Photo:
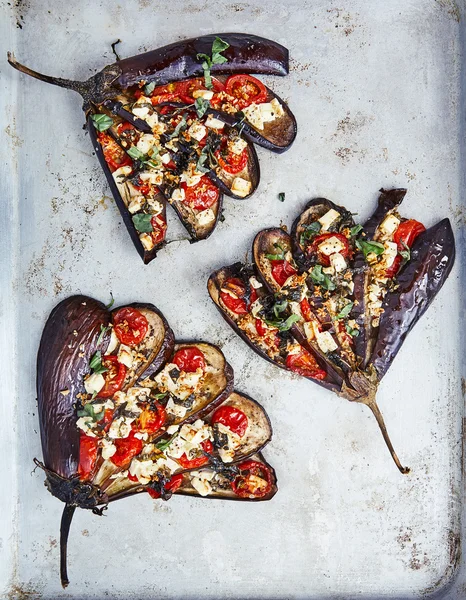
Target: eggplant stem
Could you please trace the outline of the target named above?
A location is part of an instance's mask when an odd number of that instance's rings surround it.
[[[403,467],[395,451],[389,436],[387,430],[382,414],[374,398],[373,400],[366,403],[366,404],[372,412],[378,424],[386,444],[391,455],[395,463],[399,470],[403,474],[407,474],[411,471],[409,467]]]
[[[23,73],[47,83],[75,91],[84,97],[85,92],[89,91],[89,84],[86,82],[74,81],[72,80],[45,75],[33,70],[18,62],[13,53],[8,52],[7,55],[9,64],[17,70]]]
[[[62,587],[65,588],[68,586],[69,582],[67,571],[67,545],[71,522],[76,509],[76,505],[65,504],[64,510],[63,510],[60,528],[60,575]]]

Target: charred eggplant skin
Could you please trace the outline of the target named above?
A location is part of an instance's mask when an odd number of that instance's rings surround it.
[[[223,53],[228,62],[223,64],[213,64],[211,70],[212,74],[252,73],[283,76],[289,73],[289,57],[287,49],[274,41],[254,35],[239,33],[221,33],[203,36],[173,43],[155,50],[119,61],[114,66],[120,70],[120,74],[115,82],[115,86],[125,89],[144,80],[148,82],[154,82],[159,85],[203,75],[201,61],[197,58],[198,54],[211,54],[213,41],[219,37],[230,45]]]
[[[89,361],[94,352],[98,349],[96,344],[101,331],[101,326],[106,327],[110,321],[110,314],[102,303],[87,297],[77,295],[66,299],[56,306],[50,315],[44,328],[37,357],[37,394],[40,430],[44,463],[46,468],[65,479],[72,477],[77,473],[79,457],[79,431],[76,425],[76,410],[77,394],[84,392],[83,380],[89,369]],[[105,335],[99,348],[103,350],[106,346]]]
[[[425,312],[444,283],[454,265],[455,257],[455,245],[453,233],[449,219],[444,219],[421,234],[414,243],[411,252],[411,259],[397,277],[398,288],[386,296],[383,306],[384,310],[380,320],[379,335],[370,362],[377,374],[379,381],[384,376],[396,355],[401,348],[407,335]]]

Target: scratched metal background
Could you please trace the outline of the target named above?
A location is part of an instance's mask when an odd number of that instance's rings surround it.
[[[385,3],[360,0],[197,2],[141,0],[75,2],[12,0],[2,3],[0,70],[2,95],[0,160],[2,269],[1,290],[2,397],[0,407],[0,591],[2,598],[232,598],[412,598],[436,596],[459,599],[466,597],[466,565],[461,556],[461,516],[463,511],[461,370],[464,363],[464,306],[459,301],[464,284],[459,261],[440,295],[407,341],[381,386],[379,400],[398,453],[413,473],[403,478],[394,467],[370,412],[271,366],[248,349],[218,315],[204,288],[210,270],[243,257],[258,229],[292,221],[308,198],[323,195],[365,217],[373,210],[379,187],[407,186],[409,190],[402,212],[429,225],[448,214],[456,229],[459,249],[464,248],[464,105],[464,3],[453,0],[394,0]],[[33,471],[32,457],[41,456],[35,401],[35,356],[45,318],[58,301],[77,291],[107,301],[112,291],[118,303],[149,300],[161,308],[179,337],[203,339],[221,345],[236,372],[236,386],[263,402],[270,415],[276,434],[265,455],[276,466],[281,490],[271,503],[252,505],[177,497],[165,504],[143,496],[112,505],[103,519],[81,510],[73,522],[69,548],[70,587],[64,593],[58,581],[60,503],[45,491],[42,472]],[[83,80],[113,60],[109,44],[121,37],[120,53],[126,57],[189,36],[221,31],[248,31],[278,40],[290,48],[291,72],[287,79],[269,78],[266,83],[288,100],[299,122],[299,135],[293,148],[281,157],[259,149],[263,183],[250,201],[225,200],[225,217],[210,240],[192,246],[181,240],[170,245],[150,266],[144,267],[131,243],[85,134],[78,96],[20,76],[5,64],[6,49],[14,50],[21,61],[46,73]],[[171,219],[172,238],[184,238],[183,230]],[[283,205],[276,195],[287,192]]]

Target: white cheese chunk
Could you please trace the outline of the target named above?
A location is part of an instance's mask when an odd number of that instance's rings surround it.
[[[183,201],[185,198],[185,193],[184,189],[181,188],[177,188],[173,190],[172,194],[171,199],[175,201]]]
[[[387,269],[392,266],[398,253],[398,248],[396,243],[392,242],[384,242],[384,251],[382,255],[382,259],[380,264]]]
[[[92,418],[93,417],[80,417],[76,422],[76,426],[83,431],[89,436],[92,437],[96,437],[96,436],[91,430],[92,426],[94,422]]]
[[[329,227],[340,217],[340,213],[333,209],[331,209],[328,211],[318,219],[318,221],[321,225],[321,229],[324,231],[328,230]]]
[[[194,90],[192,93],[193,98],[201,98],[206,100],[210,100],[214,97],[214,92],[211,90]]]
[[[139,118],[144,119],[148,116],[150,111],[150,107],[148,106],[143,106],[137,104],[137,103],[132,107],[132,112],[135,116]]]
[[[144,249],[149,251],[153,248],[155,244],[151,236],[147,233],[140,233],[139,238],[144,248]]]
[[[178,431],[179,429],[179,425],[172,425],[167,428],[166,432],[168,435],[172,435]]]
[[[154,216],[159,214],[163,212],[164,207],[162,203],[159,201],[153,198],[148,198],[147,201],[151,208],[152,212]]]
[[[258,299],[251,305],[250,310],[250,311],[254,318],[258,316],[258,314],[263,307],[263,306],[260,299]]]
[[[188,128],[188,133],[190,136],[198,141],[200,141],[206,136],[207,132],[206,127],[203,125],[199,123],[194,123]]]
[[[336,274],[343,271],[347,268],[347,264],[344,257],[339,253],[335,253],[330,255],[330,261],[331,265],[335,270]]]
[[[381,224],[380,228],[384,235],[389,236],[393,234],[398,228],[400,221],[396,216],[392,215],[388,215]]]
[[[268,103],[263,103],[258,105],[260,109],[263,123],[269,122],[273,121],[276,117],[276,112],[272,104],[267,102]]]
[[[225,124],[224,122],[209,115],[205,122],[205,126],[212,129],[223,129],[223,128]]]
[[[109,344],[105,353],[110,354],[116,349],[120,342],[119,341],[115,333],[113,328],[112,327],[111,332]]]
[[[201,479],[197,477],[192,477],[191,480],[191,484],[194,488],[200,495],[204,497],[209,495],[212,491],[212,488],[209,482],[204,479]]]
[[[131,368],[133,364],[133,357],[132,353],[131,348],[122,344],[121,343],[118,353],[117,357],[119,362],[125,365],[126,367]]]
[[[102,374],[93,373],[84,379],[84,385],[85,389],[88,394],[94,394],[99,392],[103,388],[105,384],[105,380]]]
[[[156,141],[153,135],[151,134],[142,134],[136,145],[137,149],[144,154],[148,154],[151,149],[154,145]]]
[[[133,214],[140,211],[142,208],[145,202],[145,200],[144,196],[135,196],[130,202],[128,206],[128,208],[129,212]]]
[[[132,167],[130,166],[123,166],[114,171],[112,175],[114,179],[117,184],[121,184],[121,178],[126,177],[132,172]]]
[[[277,98],[275,98],[271,100],[270,104],[271,104],[275,114],[275,117],[278,118],[284,115],[285,113],[283,106]]]
[[[191,471],[190,473],[193,477],[197,477],[203,480],[210,481],[214,478],[215,474],[215,472],[211,470],[207,469],[204,469],[200,471]]]
[[[156,185],[161,185],[163,181],[163,175],[162,171],[148,171],[144,172],[142,172],[139,176],[142,181],[145,182]]]
[[[174,403],[173,398],[170,398],[166,406],[166,411],[170,414],[178,418],[183,418],[186,414],[188,409],[185,407],[178,405]]]
[[[111,425],[108,433],[108,437],[112,439],[117,439],[124,438],[128,437],[131,432],[131,423],[136,419],[122,416],[113,421]]]
[[[316,340],[318,345],[322,352],[326,353],[331,352],[337,349],[338,347],[331,334],[327,331],[323,332],[316,332]]]
[[[171,156],[169,152],[167,152],[165,153],[160,155],[161,160],[164,165],[168,164],[171,160]]]
[[[102,457],[105,461],[109,459],[116,453],[117,449],[115,445],[111,442],[105,439],[102,439],[101,442],[102,453]]]
[[[304,330],[304,332],[308,341],[311,341],[315,338],[314,329],[312,322],[305,322],[303,326]]]
[[[243,112],[247,120],[257,129],[262,130],[264,123],[263,119],[262,112],[259,105],[253,103],[245,108],[244,107]]]
[[[201,226],[205,226],[209,224],[215,220],[215,215],[214,211],[210,208],[207,209],[202,211],[197,214],[197,220],[199,225]]]
[[[129,468],[129,472],[132,476],[137,478],[139,482],[143,484],[147,484],[151,481],[151,477],[156,474],[159,469],[157,465],[153,461],[149,460],[143,460],[133,459]]]
[[[260,282],[256,279],[257,278],[253,276],[249,278],[249,281],[252,288],[257,289],[258,289],[264,286]]]
[[[343,243],[340,239],[335,236],[331,236],[333,237],[328,238],[321,243],[318,247],[319,251],[324,255],[329,256],[332,254],[341,252],[345,247]]]
[[[155,111],[147,115],[144,119],[151,128],[151,129],[156,131],[159,135],[164,132],[165,128],[165,124],[161,123],[158,122],[158,116],[156,112]]]
[[[232,193],[240,197],[245,197],[250,193],[252,185],[251,182],[239,177],[235,177],[233,181],[231,189]]]
[[[228,142],[228,148],[233,154],[237,155],[241,155],[244,150],[247,146],[247,142],[238,136],[237,138]]]

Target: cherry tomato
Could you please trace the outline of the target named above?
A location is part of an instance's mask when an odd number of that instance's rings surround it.
[[[267,99],[267,91],[263,83],[253,76],[244,74],[230,76],[227,80],[225,86],[226,92],[236,99],[236,104],[240,110],[254,103],[259,104],[265,102]]]
[[[300,303],[300,309],[302,314],[305,321],[309,321],[313,320],[313,314],[311,309],[310,304],[307,298],[304,298]]]
[[[211,420],[211,424],[220,423],[241,437],[243,437],[248,427],[248,419],[245,413],[236,407],[229,405],[222,405],[214,413]]]
[[[339,253],[345,258],[351,255],[351,251],[348,240],[343,234],[328,232],[315,237],[311,245],[308,249],[308,253],[317,253],[320,263],[325,266],[330,266],[330,257],[320,252],[318,246],[327,240],[333,237],[337,238],[342,243],[344,247]]]
[[[110,459],[117,467],[124,468],[128,466],[132,459],[142,451],[143,445],[142,441],[134,436],[134,432],[132,430],[130,434],[127,438],[120,438],[115,440],[114,443],[117,449],[114,455]]]
[[[196,210],[204,210],[209,208],[215,204],[219,199],[220,193],[217,187],[210,181],[208,177],[203,176],[198,184],[194,186],[187,186],[185,182],[180,185],[185,192],[185,198],[183,202]]]
[[[154,404],[147,407],[141,412],[136,422],[135,428],[139,431],[151,435],[155,434],[165,423],[167,419],[166,411],[160,403],[156,402]]]
[[[117,356],[113,355],[105,355],[102,360],[102,364],[108,369],[103,375],[105,382],[104,386],[100,391],[98,395],[102,398],[109,398],[122,388],[127,372],[127,367],[123,364],[119,362]]]
[[[165,484],[165,489],[174,493],[181,486],[183,479],[183,474],[177,474],[172,476],[170,480]],[[160,493],[149,487],[146,488],[148,493],[152,498],[156,499],[160,498]]]
[[[188,81],[180,81],[178,82],[172,82],[166,85],[155,87],[150,95],[152,104],[157,105],[166,102],[172,102],[191,103],[191,99],[186,94]]]
[[[417,237],[426,230],[423,224],[413,219],[410,220],[402,221],[398,227],[394,234],[393,241],[397,244],[399,252],[411,247]],[[397,273],[401,265],[402,259],[401,255],[397,255],[392,265],[386,271],[386,276],[390,278],[394,277]]]
[[[187,98],[181,94],[177,93],[167,93],[161,94],[151,96],[151,102],[154,107],[165,102],[169,102],[184,103],[184,104],[189,103],[189,99],[185,99]]]
[[[149,194],[150,190],[151,189],[149,184],[144,184],[139,178],[139,183],[137,184],[133,184],[133,187],[143,195],[146,196]]]
[[[258,318],[255,319],[255,324],[256,330],[259,336],[263,337],[267,332],[267,329],[264,324],[262,320]]]
[[[114,332],[121,343],[130,346],[137,346],[144,338],[148,329],[148,322],[145,316],[139,311],[131,307],[126,307],[117,311],[113,316]]]
[[[303,348],[298,354],[289,354],[286,359],[286,367],[292,371],[302,376],[320,380],[325,379],[326,373],[318,364],[314,358],[308,351]]]
[[[152,216],[151,222],[153,230],[150,234],[154,243],[154,244],[158,244],[162,242],[165,238],[165,234],[167,229],[167,225],[166,220],[162,214]]]
[[[276,282],[281,286],[283,286],[289,277],[297,273],[296,269],[286,260],[272,260],[271,263],[272,271],[272,275]]]
[[[79,459],[78,474],[81,480],[85,480],[92,472],[95,466],[97,458],[98,442],[98,438],[92,437],[81,432],[79,443]]]
[[[230,151],[225,144],[214,153],[218,161],[219,166],[225,171],[231,174],[236,174],[242,171],[246,166],[248,162],[248,151],[246,147],[240,154],[236,154]]]
[[[124,166],[132,166],[132,160],[116,142],[106,133],[100,132],[98,135],[98,140],[101,145],[105,160],[112,172]]]
[[[231,486],[235,494],[244,498],[260,498],[265,496],[271,491],[272,485],[272,473],[269,467],[257,461],[252,460],[248,460],[238,466],[240,473],[231,484]]]
[[[188,459],[185,452],[178,460],[182,468],[186,469],[197,468],[202,466],[206,464],[210,459],[206,456],[202,455],[198,457],[192,459]],[[210,440],[206,440],[200,443],[202,448],[206,453],[212,454],[213,446]]]
[[[220,297],[224,305],[230,310],[236,314],[241,315],[247,314],[248,310],[246,302],[243,297],[246,293],[246,288],[242,280],[238,278],[231,278],[226,281],[222,287],[226,289],[230,289],[238,297],[235,298],[226,292],[220,291]]]
[[[198,348],[192,347],[185,347],[187,348],[182,348],[176,352],[172,360],[173,363],[176,364],[180,371],[189,372],[195,372],[199,368],[205,371],[206,363],[204,355]]]
[[[132,124],[126,121],[124,121],[117,126],[117,132],[119,135],[125,131],[130,130],[135,130],[135,126]]]
[[[105,409],[104,413],[104,417],[98,423],[102,428],[104,432],[108,432],[113,421],[113,410],[111,409]]]

